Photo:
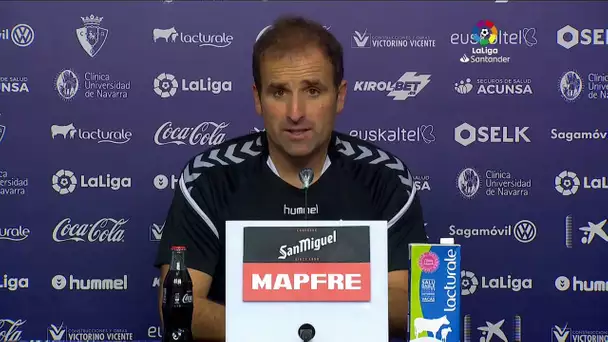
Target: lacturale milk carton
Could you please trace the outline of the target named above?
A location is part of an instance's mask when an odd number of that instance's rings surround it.
[[[460,314],[461,292],[460,245],[454,244],[453,239],[442,239],[442,244],[410,244],[409,249],[410,265],[409,293],[410,291],[408,326],[410,342],[460,342],[461,328]]]

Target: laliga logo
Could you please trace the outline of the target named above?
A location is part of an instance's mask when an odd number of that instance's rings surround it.
[[[125,188],[131,188],[131,177],[112,177],[109,173],[105,175],[101,175],[87,178],[83,175],[80,176],[80,182],[79,186],[82,188],[108,188],[115,191]],[[57,171],[52,177],[52,188],[61,195],[69,194],[74,192],[78,183],[78,181],[73,171],[61,169]]]
[[[573,171],[563,170],[555,179],[555,188],[561,195],[568,196],[576,194],[580,186],[581,182],[576,173],[572,172]]]

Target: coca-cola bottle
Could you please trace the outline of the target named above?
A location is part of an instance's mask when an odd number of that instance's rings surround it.
[[[176,341],[193,341],[192,331],[191,329],[193,313],[193,306],[192,281],[186,267],[185,258],[186,247],[182,246],[171,246],[172,255],[171,262],[169,271],[163,283],[162,302],[163,321],[164,325],[163,330],[163,342]]]

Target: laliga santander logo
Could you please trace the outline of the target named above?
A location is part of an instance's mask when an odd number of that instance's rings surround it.
[[[340,250],[340,242],[344,241],[342,246],[349,246],[349,240],[360,239],[359,232],[353,232],[354,228],[330,228],[334,232],[328,233],[326,228],[302,228],[290,227],[279,230],[271,228],[267,230],[256,228],[254,234],[247,234],[247,227],[245,231],[243,274],[243,302],[369,302],[371,298],[371,285],[369,249],[360,248],[356,252],[349,248]],[[277,251],[290,251],[282,254],[283,258],[276,258]],[[327,243],[316,245],[312,242],[326,239]],[[276,244],[276,249],[269,247]],[[288,241],[297,242],[283,244]],[[333,237],[331,244],[329,237]]]
[[[498,31],[496,27],[492,21],[486,20],[480,20],[472,30],[472,36],[474,41],[479,43],[480,46],[486,46],[490,44],[495,44],[497,40],[498,36]]]

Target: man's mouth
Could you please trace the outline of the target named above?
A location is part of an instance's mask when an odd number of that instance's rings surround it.
[[[286,129],[287,134],[292,137],[295,138],[302,138],[306,136],[311,130],[312,129],[304,128],[300,128],[296,129]]]

